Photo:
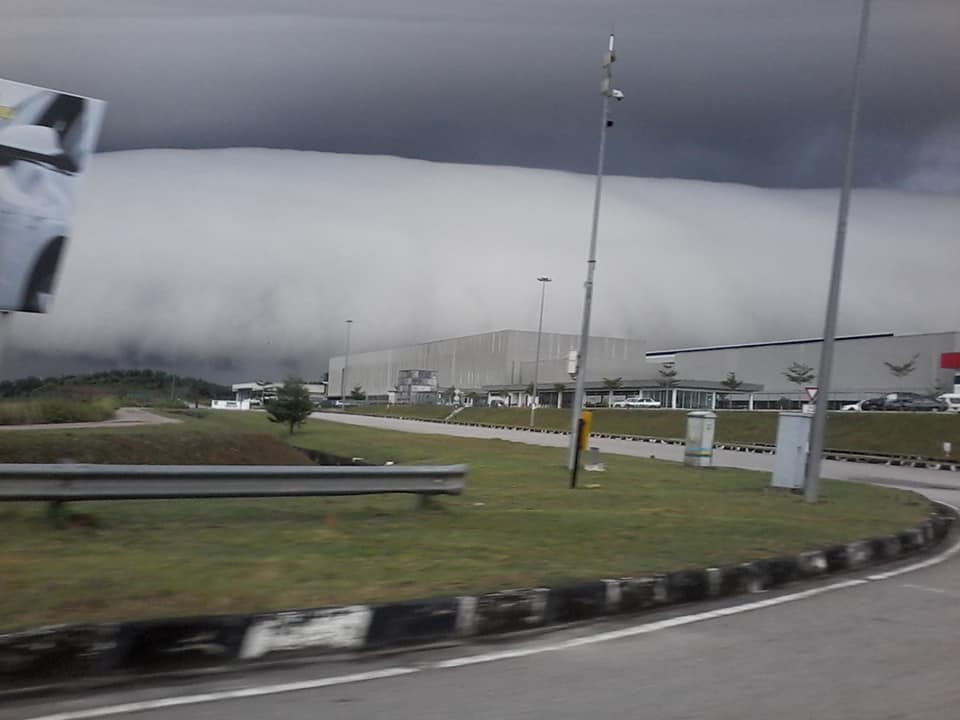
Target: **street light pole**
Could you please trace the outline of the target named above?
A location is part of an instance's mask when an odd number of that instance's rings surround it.
[[[542,276],[537,278],[541,285],[541,292],[536,350],[536,357],[534,371],[532,401],[531,399],[529,426],[532,428],[534,424],[538,393],[538,379],[540,363],[541,340],[544,308],[545,292],[546,284],[552,281],[551,277]]]
[[[819,478],[825,441],[825,434],[834,351],[840,290],[842,276],[855,155],[855,146],[860,107],[860,93],[870,20],[871,0],[863,0],[856,57],[853,76],[847,144],[836,231],[819,369],[820,380],[815,402],[815,412],[810,433],[809,453],[804,491],[805,500],[809,503],[817,503]]]
[[[586,280],[584,286],[584,302],[577,360],[575,393],[571,415],[571,425],[568,469],[572,471],[575,469],[579,436],[579,423],[584,393],[587,365],[591,310],[596,259],[597,241],[605,152],[607,127],[612,124],[609,120],[609,103],[611,96],[622,101],[623,93],[612,87],[612,66],[616,58],[614,51],[614,37],[611,33],[609,39],[608,50],[603,59],[603,78],[601,83],[602,109],[594,204],[587,268]]]
[[[341,387],[341,401],[344,407],[346,406],[350,351],[350,339],[351,329],[353,321],[350,319],[345,320],[346,328],[345,359]]]

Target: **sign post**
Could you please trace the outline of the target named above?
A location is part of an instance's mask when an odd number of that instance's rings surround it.
[[[577,434],[575,441],[575,448],[573,468],[571,470],[570,489],[576,488],[580,456],[582,451],[588,449],[593,413],[590,411],[583,411],[578,419]]]

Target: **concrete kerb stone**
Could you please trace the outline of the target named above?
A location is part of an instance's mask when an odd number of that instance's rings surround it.
[[[29,688],[61,679],[118,674],[131,675],[262,660],[458,640],[621,614],[636,613],[665,606],[766,590],[795,580],[856,569],[893,560],[944,541],[957,519],[947,507],[933,504],[928,522],[891,536],[872,538],[801,553],[721,567],[691,569],[651,576],[615,578],[546,588],[513,589],[474,596],[445,597],[390,603],[238,615],[171,619],[98,625],[55,626],[0,636],[0,688]]]

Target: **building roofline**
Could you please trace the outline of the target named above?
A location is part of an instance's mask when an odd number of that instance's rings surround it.
[[[654,360],[675,355],[699,352],[708,352],[724,350],[732,350],[765,347],[772,347],[819,343],[823,341],[823,337],[784,340],[762,341],[722,345],[682,348],[649,352],[644,355],[649,360]],[[892,332],[880,332],[854,335],[837,336],[836,341],[842,341],[887,338],[897,336]]]
[[[485,336],[508,333],[516,333],[537,334],[537,330],[526,330],[514,328],[504,328],[497,330],[449,337],[438,338],[400,345],[375,347],[369,350],[352,351],[350,356],[409,348],[414,348],[430,344],[454,341]],[[614,340],[632,342],[643,342],[643,338],[629,338],[608,336],[590,335],[591,340]],[[579,337],[578,333],[544,331],[542,335],[561,335],[571,337]],[[331,356],[331,360],[345,357],[345,353],[340,353]]]

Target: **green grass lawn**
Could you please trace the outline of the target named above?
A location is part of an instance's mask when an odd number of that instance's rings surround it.
[[[826,445],[828,449],[942,457],[942,442],[949,441],[955,448],[960,447],[960,413],[891,413],[831,413],[828,421]],[[686,411],[598,409],[593,412],[593,432],[666,438],[681,438],[685,437]],[[774,443],[776,438],[777,414],[772,412],[719,411],[716,426],[716,442]],[[529,410],[518,408],[468,408],[457,414],[452,422],[518,426],[525,427],[529,424]],[[367,414],[436,418],[432,413],[445,414],[449,409],[432,407],[378,406],[355,410]],[[536,411],[536,426],[546,428],[568,430],[570,425],[569,410],[545,408]]]
[[[917,524],[925,517],[926,503],[916,495],[890,489],[825,481],[822,502],[811,507],[794,495],[768,491],[767,474],[725,469],[695,470],[671,463],[607,455],[608,473],[583,475],[581,489],[568,491],[563,450],[504,442],[406,434],[311,421],[292,440],[297,445],[384,463],[469,463],[468,490],[463,497],[439,499],[432,509],[416,511],[412,497],[386,497],[73,503],[70,508],[80,521],[60,530],[49,525],[41,503],[0,504],[0,582],[0,628],[7,630],[43,624],[304,607],[473,592],[635,574],[749,560],[894,531]],[[100,448],[157,445],[175,462],[178,444],[189,449],[194,463],[198,446],[218,447],[234,437],[287,441],[288,437],[260,413],[210,413],[175,426],[90,432],[86,442]],[[61,452],[56,431],[17,433],[15,438],[0,438],[0,451],[9,454],[18,441],[45,458]]]

